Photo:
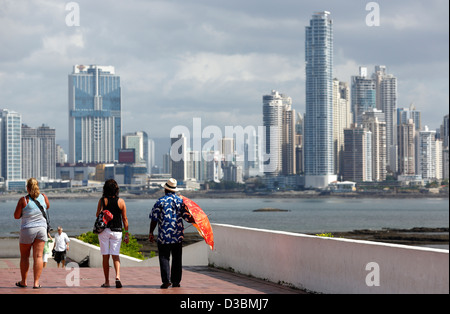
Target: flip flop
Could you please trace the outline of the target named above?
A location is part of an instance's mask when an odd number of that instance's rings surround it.
[[[33,289],[40,289],[41,287],[41,285],[37,286],[33,286]]]
[[[110,286],[111,285],[102,284],[101,287],[104,288],[109,288]]]
[[[118,279],[117,278],[115,282],[116,288],[122,288],[122,285],[120,280]]]
[[[20,281],[18,282],[17,282],[14,284],[18,287],[23,288],[27,288],[27,286],[26,285],[22,285]]]

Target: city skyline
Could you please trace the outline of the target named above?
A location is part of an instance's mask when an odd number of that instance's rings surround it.
[[[57,1],[39,2],[29,1],[25,3],[3,2],[0,6],[0,26],[9,33],[0,33],[0,44],[11,49],[2,50],[0,61],[1,107],[21,113],[23,122],[35,126],[48,123],[57,130],[57,144],[67,140],[67,85],[62,78],[67,77],[73,64],[94,64],[113,65],[120,74],[123,82],[123,133],[143,130],[152,138],[167,138],[174,125],[190,125],[193,117],[201,117],[205,125],[261,125],[260,97],[272,89],[281,90],[293,99],[293,109],[300,113],[305,113],[304,29],[313,11],[330,10],[334,19],[335,75],[340,81],[350,83],[351,76],[357,75],[360,65],[372,69],[377,64],[383,64],[398,78],[399,92],[398,107],[408,107],[413,101],[422,113],[422,124],[437,129],[448,109],[448,19],[445,14],[449,2],[437,1],[380,2],[380,26],[370,27],[366,25],[366,3],[322,1],[311,3],[280,1],[276,6],[268,1],[256,1],[217,3],[204,3],[197,1],[188,5],[184,2],[148,3],[137,1],[123,8],[120,3],[79,1],[80,13],[80,27],[67,27],[65,4]]]

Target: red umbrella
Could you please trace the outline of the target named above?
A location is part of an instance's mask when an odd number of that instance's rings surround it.
[[[214,247],[214,237],[212,228],[210,223],[208,217],[200,207],[200,206],[191,200],[183,196],[181,196],[185,205],[190,213],[193,217],[196,222],[192,224],[198,231],[200,235],[204,238],[206,242],[210,247],[212,251]]]

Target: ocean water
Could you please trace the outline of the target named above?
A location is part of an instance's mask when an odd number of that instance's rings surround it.
[[[304,233],[313,233],[347,231],[363,229],[402,228],[407,229],[417,227],[449,227],[449,199],[424,198],[418,199],[368,199],[364,198],[356,199],[329,198],[307,199],[267,199],[194,199],[209,216],[210,222],[255,228]],[[95,219],[97,200],[93,199],[77,199],[64,200],[50,200],[50,218],[52,227],[62,226],[69,236],[74,236],[92,230]],[[148,234],[150,224],[149,215],[156,200],[134,200],[128,199],[126,203],[131,234]],[[13,216],[17,201],[2,201],[0,205],[0,237],[17,237],[20,227],[20,220],[15,220]],[[252,212],[262,208],[273,208],[288,210],[287,212]],[[196,232],[195,228],[186,223],[186,232]]]

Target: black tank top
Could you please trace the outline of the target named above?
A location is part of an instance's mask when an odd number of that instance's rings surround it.
[[[109,210],[113,215],[113,219],[107,224],[107,228],[111,228],[111,231],[118,232],[122,232],[122,216],[121,214],[122,212],[118,205],[118,198],[108,198],[108,203],[105,209]]]

